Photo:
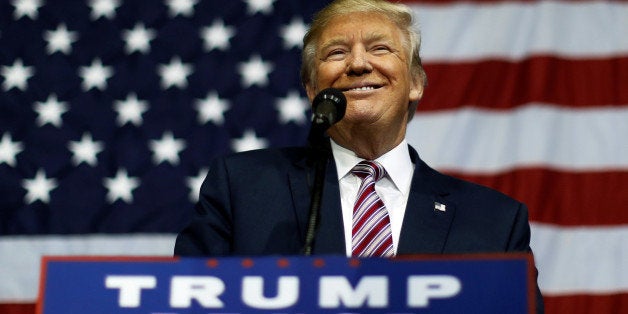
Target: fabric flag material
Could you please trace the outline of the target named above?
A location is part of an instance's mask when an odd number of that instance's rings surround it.
[[[309,105],[299,82],[301,40],[312,15],[328,1],[258,0],[224,1],[212,0],[93,0],[77,1],[13,0],[0,3],[0,270],[0,313],[33,313],[38,290],[39,261],[42,255],[171,255],[175,236],[189,217],[209,161],[216,155],[264,147],[303,145],[308,129]],[[408,140],[429,164],[442,171],[498,189],[526,203],[530,211],[533,247],[547,313],[619,313],[628,311],[628,115],[628,2],[624,1],[403,1],[415,11],[422,34],[422,55],[429,82],[414,119],[409,123]]]

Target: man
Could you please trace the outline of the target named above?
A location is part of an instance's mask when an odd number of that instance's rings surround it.
[[[526,206],[496,191],[441,174],[427,166],[405,141],[406,128],[422,95],[426,80],[419,56],[420,38],[412,28],[411,11],[405,6],[378,0],[337,0],[317,14],[304,40],[302,80],[310,101],[322,90],[331,87],[341,90],[347,99],[347,108],[343,119],[328,129],[332,157],[327,165],[319,222],[312,250],[313,254],[344,254],[348,256],[388,256],[408,254],[430,254],[484,252],[529,252],[530,231]],[[308,150],[303,147],[245,152],[215,160],[202,187],[194,221],[178,236],[174,254],[188,256],[300,254],[304,245],[314,170],[308,158]],[[366,173],[383,174],[382,179],[369,177]],[[378,227],[373,235],[372,226]]]

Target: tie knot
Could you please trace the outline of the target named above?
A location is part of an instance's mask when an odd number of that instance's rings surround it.
[[[351,172],[362,179],[369,177],[372,177],[374,181],[378,181],[385,176],[386,172],[382,165],[375,161],[370,161],[364,160],[355,165]]]

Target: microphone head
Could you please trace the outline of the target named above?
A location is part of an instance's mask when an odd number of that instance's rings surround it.
[[[346,98],[343,93],[339,90],[334,88],[326,88],[318,93],[313,100],[312,104],[313,108],[312,107],[313,112],[317,112],[318,106],[325,102],[333,104],[335,111],[335,119],[334,123],[341,120],[344,116],[346,109]]]

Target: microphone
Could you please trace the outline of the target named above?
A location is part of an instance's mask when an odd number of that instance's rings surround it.
[[[314,147],[323,147],[325,140],[325,131],[335,123],[336,123],[342,119],[346,110],[346,99],[344,95],[340,90],[332,88],[327,88],[318,93],[313,100],[312,105],[312,123],[308,138],[310,145]]]
[[[346,110],[346,99],[344,95],[340,90],[332,88],[327,88],[318,93],[313,100],[312,105],[313,116],[312,117],[312,124],[321,127],[325,130],[335,123],[342,119]]]

